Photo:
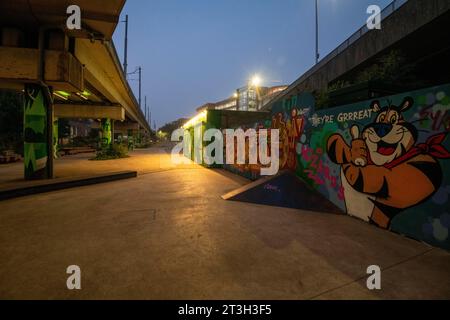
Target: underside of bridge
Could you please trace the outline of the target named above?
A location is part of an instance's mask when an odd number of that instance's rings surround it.
[[[57,140],[54,134],[58,118],[81,118],[97,120],[101,128],[103,145],[107,147],[113,142],[114,130],[137,136],[138,140],[147,138],[151,130],[127,81],[112,41],[112,35],[117,25],[125,0],[76,0],[72,1],[50,0],[6,0],[0,2],[0,88],[20,90],[24,93],[24,150],[25,178],[30,179],[49,178],[53,177],[53,157]],[[65,24],[70,15],[66,9],[71,5],[77,5],[81,10],[81,29],[69,30]]]

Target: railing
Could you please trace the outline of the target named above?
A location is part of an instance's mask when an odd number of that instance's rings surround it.
[[[328,54],[316,65],[307,72],[305,73],[303,77],[307,77],[310,74],[314,72],[319,68],[344,51],[352,44],[359,39],[365,34],[369,31],[366,24],[341,43],[338,47]],[[382,10],[381,15],[381,22],[407,2],[409,0],[395,0]]]
[[[347,39],[336,49],[333,51],[337,51],[337,53],[340,53],[357,40],[363,35],[369,31],[366,24],[358,30]],[[386,7],[382,10],[381,15],[381,21],[382,21],[389,16],[395,11],[408,1],[409,0],[395,0],[392,2]],[[342,47],[341,51],[337,50],[341,48]],[[333,55],[333,52],[329,53]]]
[[[331,60],[344,51],[352,44],[359,39],[365,34],[370,31],[365,24],[343,42],[335,49],[328,54],[315,65],[306,72],[298,79],[294,83],[290,85],[286,92],[282,92],[269,101],[265,106],[276,100],[279,96],[287,92],[308,77],[330,61]],[[406,3],[409,0],[394,0],[386,7],[382,10],[381,15],[381,22],[388,17]]]

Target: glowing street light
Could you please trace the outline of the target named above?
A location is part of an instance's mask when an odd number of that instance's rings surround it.
[[[255,87],[259,87],[262,81],[262,79],[257,75],[255,75],[251,80],[251,85]]]

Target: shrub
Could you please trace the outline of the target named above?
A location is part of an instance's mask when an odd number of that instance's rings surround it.
[[[109,146],[98,151],[97,152],[96,157],[90,160],[107,160],[125,158],[129,157],[128,154],[128,147],[122,144],[113,144]]]

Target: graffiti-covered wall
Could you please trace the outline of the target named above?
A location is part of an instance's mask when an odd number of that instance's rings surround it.
[[[256,180],[260,178],[261,169],[268,166],[262,166],[259,162],[255,164],[249,164],[249,141],[247,138],[245,141],[245,164],[238,164],[237,157],[238,148],[237,139],[234,139],[234,160],[233,164],[223,164],[223,168],[227,170],[251,180]],[[257,144],[256,148],[259,149],[259,129],[270,129],[270,119],[269,120],[256,122],[251,125],[238,126],[231,129],[241,129],[245,132],[250,129],[255,130],[256,134],[256,140]],[[224,129],[222,131],[224,138],[224,147],[227,143],[227,137]],[[268,149],[270,151],[270,132],[269,130]],[[224,156],[226,155],[226,151],[224,151]]]
[[[450,152],[450,139],[447,134],[450,130],[450,85],[446,85],[392,96],[373,101],[367,101],[315,112],[313,99],[306,94],[279,102],[273,107],[272,128],[280,128],[280,157],[284,167],[297,171],[297,175],[349,214],[378,226],[450,250]]]

